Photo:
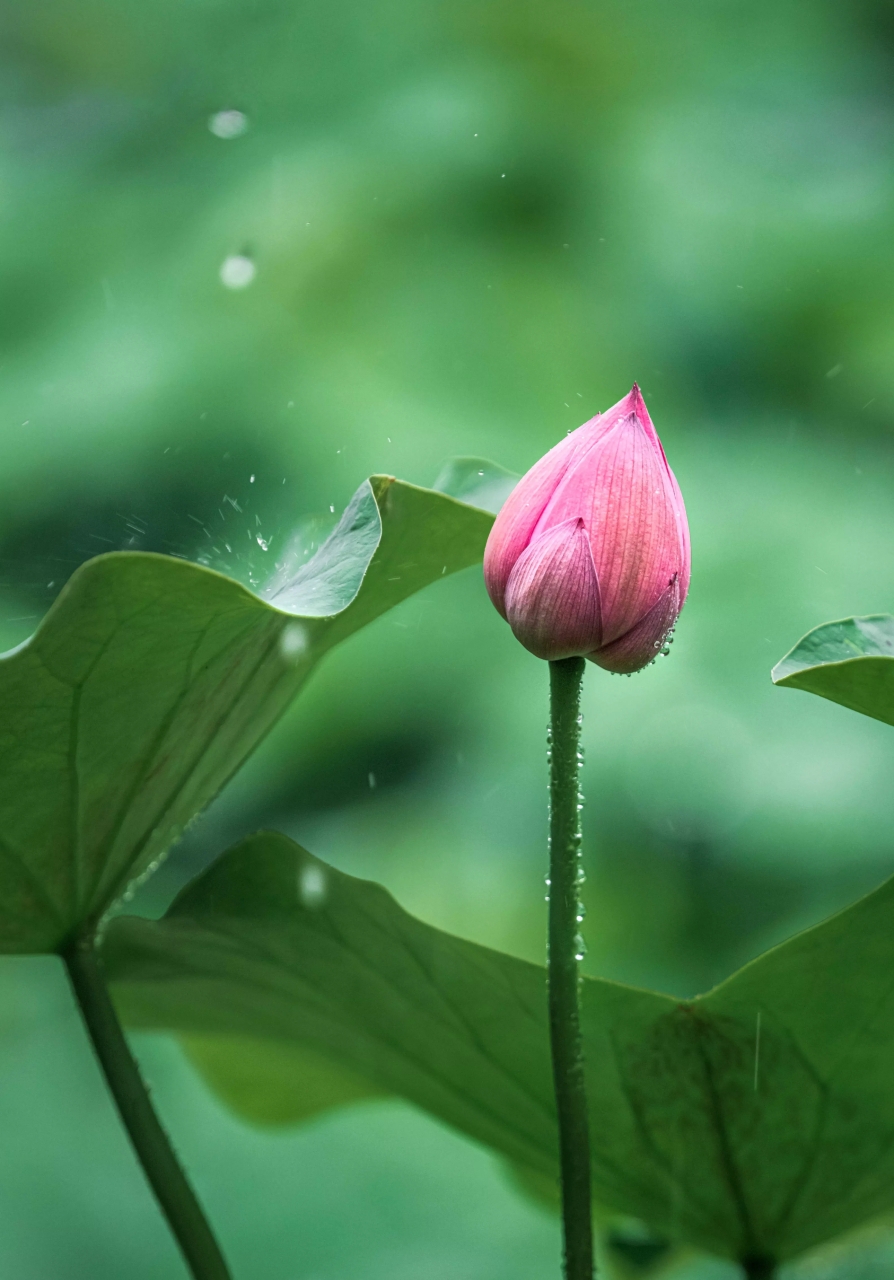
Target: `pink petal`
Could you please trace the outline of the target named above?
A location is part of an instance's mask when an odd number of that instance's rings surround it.
[[[553,528],[534,540],[518,560],[510,575],[505,594],[506,616],[517,639],[536,656],[549,660],[585,654],[600,644],[602,636],[600,589],[583,520],[575,518]]]
[[[675,499],[675,514],[683,555],[680,573],[680,609],[685,601],[688,592],[691,570],[691,550],[689,529],[685,506],[677,480],[667,461],[663,446],[654,428],[644,400],[637,384],[634,385],[630,394],[620,404],[630,402],[632,409],[653,439],[659,450],[672,487]]]
[[[506,617],[505,593],[509,577],[517,561],[529,544],[545,508],[560,482],[574,462],[604,431],[604,420],[597,414],[557,444],[526,473],[512,492],[498,515],[488,540],[484,557],[484,578],[490,598],[502,616]]]
[[[627,674],[640,670],[655,658],[673,627],[683,604],[679,579],[675,576],[647,615],[623,636],[607,645],[587,654],[587,658],[606,670]]]
[[[588,528],[601,594],[604,632],[607,642],[622,636],[650,610],[673,575],[682,572],[684,554],[677,509],[677,495],[653,428],[632,412],[619,417],[576,458],[559,483],[536,528],[536,534],[579,514]]]
[[[680,606],[681,610],[687,596],[691,574],[691,545],[687,514],[680,487],[672,470],[668,467],[668,471],[675,497],[675,513],[683,554],[680,572]]]
[[[681,608],[687,596],[691,572],[691,557],[690,538],[685,506],[677,480],[667,461],[663,446],[653,424],[644,399],[636,382],[630,392],[604,413],[601,419],[604,434],[620,420],[634,413],[645,431],[658,450],[668,475],[675,499],[675,515],[683,554],[680,573]]]

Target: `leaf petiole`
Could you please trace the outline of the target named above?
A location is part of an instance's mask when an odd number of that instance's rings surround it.
[[[67,945],[60,953],[77,1003],[93,1047],[120,1116],[150,1186],[194,1280],[231,1280],[231,1273],[195,1195],[154,1110],[139,1069],[129,1049],[106,986],[92,930]]]

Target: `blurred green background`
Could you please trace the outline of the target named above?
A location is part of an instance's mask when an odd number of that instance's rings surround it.
[[[26,638],[76,564],[111,547],[156,550],[198,559],[255,585],[271,571],[287,531],[311,517],[321,529],[371,471],[430,485],[448,456],[482,454],[520,473],[569,430],[640,382],[687,501],[693,537],[693,584],[671,656],[630,681],[590,671],[585,696],[589,971],[684,994],[704,990],[760,950],[853,898],[894,871],[894,736],[889,728],[769,682],[769,668],[815,623],[894,605],[894,11],[886,0],[675,0],[421,0],[155,0],[20,0],[0,12],[0,649]],[[160,911],[180,884],[246,831],[275,825],[345,870],[379,880],[424,920],[538,960],[544,931],[546,669],[515,643],[472,569],[412,600],[334,653],[275,733],[137,898],[139,910]],[[370,1102],[290,1132],[256,1132],[225,1114],[171,1043],[146,1037],[138,1046],[161,1107],[240,1275],[265,1280],[528,1280],[557,1274],[557,1227],[487,1154],[398,1102]],[[156,1280],[183,1275],[100,1085],[56,961],[30,958],[0,965],[0,1274],[23,1280]],[[881,1229],[792,1269],[799,1277],[869,1279],[891,1274],[894,1238]],[[725,1265],[689,1258],[679,1276],[724,1279]]]

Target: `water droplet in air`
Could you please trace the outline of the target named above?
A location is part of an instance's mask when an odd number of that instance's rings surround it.
[[[330,513],[334,513],[335,512],[335,508],[334,505],[330,505]]]
[[[263,539],[259,534],[256,539],[257,543],[262,550],[266,551],[270,548],[268,542]]]
[[[227,140],[240,136],[247,131],[249,124],[247,116],[241,111],[233,109],[218,111],[210,117],[208,123],[208,128],[216,137]]]
[[[243,289],[252,283],[256,274],[256,267],[251,258],[243,254],[229,255],[221,266],[219,274],[221,281],[225,287],[235,290]]]
[[[375,789],[377,783],[376,776],[374,772],[369,772],[368,777],[369,789]]]
[[[307,631],[301,623],[291,622],[284,628],[280,641],[280,652],[284,659],[290,662],[298,661],[306,652],[309,646],[309,639]]]
[[[298,891],[301,902],[307,909],[314,909],[319,907],[325,902],[328,892],[326,875],[322,867],[312,864],[305,864],[300,870],[298,876]]]
[[[254,483],[255,481],[255,476],[253,473],[250,477],[250,483]]]

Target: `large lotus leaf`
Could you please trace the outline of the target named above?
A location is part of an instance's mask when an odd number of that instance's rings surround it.
[[[327,650],[426,584],[480,560],[493,517],[450,496],[377,476],[359,488],[338,526],[309,562],[284,565],[260,598],[235,581],[183,560],[142,553],[113,553],[88,562],[73,575],[32,638],[0,659],[0,952],[48,952],[58,949],[77,927],[99,918],[132,879],[147,871],[217,792],[274,722]]]
[[[332,1108],[390,1096],[383,1088],[326,1057],[295,1043],[228,1036],[200,1036],[181,1038],[188,1057],[225,1104],[253,1125],[275,1127],[305,1122]],[[628,1217],[607,1213],[596,1205],[596,1243],[600,1273],[616,1280],[654,1280],[680,1261],[681,1251],[647,1230],[642,1223]],[[526,1196],[551,1212],[559,1213],[559,1198],[555,1179],[531,1171],[529,1167],[511,1164],[506,1168],[511,1180]]]
[[[446,462],[433,485],[435,490],[447,493],[456,498],[494,513],[498,512],[519,480],[518,476],[487,460],[475,457],[457,457]]]
[[[297,1124],[333,1108],[370,1098],[387,1096],[387,1092],[368,1079],[303,1045],[250,1038],[198,1036],[184,1038],[183,1047],[192,1063],[230,1109],[257,1125],[267,1127]]]
[[[594,1194],[605,1207],[640,1218],[667,1237],[724,1255],[790,1257],[894,1206],[894,976],[894,880],[847,910],[761,957],[706,996],[686,1002],[592,978],[583,983],[583,1016],[592,1130]],[[103,954],[116,999],[129,1025],[197,1036],[215,1048],[210,1080],[245,1113],[302,1114],[304,1085],[300,1063],[290,1078],[283,1053],[312,1051],[317,1072],[327,1060],[371,1088],[403,1096],[539,1176],[556,1177],[556,1136],[547,1044],[544,970],[434,929],[407,915],[381,887],[333,871],[281,835],[261,834],[241,844],[185,890],[160,922],[120,917],[109,926]],[[266,1072],[250,1066],[263,1060],[266,1043],[271,1065]]]
[[[894,618],[890,615],[871,615],[827,623],[809,632],[773,670],[772,678],[775,684],[806,690],[894,726]]]

